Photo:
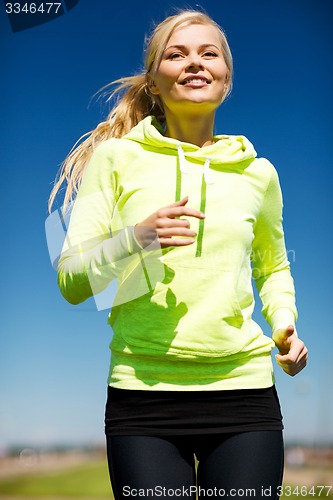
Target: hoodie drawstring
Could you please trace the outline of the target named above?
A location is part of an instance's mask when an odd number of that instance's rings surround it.
[[[205,214],[206,208],[206,190],[207,184],[213,184],[210,174],[209,166],[210,164],[210,159],[206,158],[203,169],[203,173],[201,186],[200,207],[200,211]],[[195,257],[200,257],[202,253],[203,237],[204,233],[204,229],[205,219],[199,219],[199,226],[197,238],[197,245]]]
[[[181,198],[181,180],[182,174],[188,174],[188,170],[186,167],[186,163],[185,154],[182,148],[181,144],[177,144],[177,149],[179,162],[177,166],[176,181],[176,188],[175,201],[179,201]],[[210,175],[210,159],[206,158],[203,168],[203,172],[201,185],[200,202],[200,211],[205,213],[206,205],[206,188],[207,184],[212,184],[213,182]],[[202,253],[203,238],[204,230],[205,219],[199,219],[199,227],[197,237],[197,244],[195,257],[200,257]]]
[[[181,178],[182,174],[187,174],[188,172],[187,168],[186,167],[185,155],[180,143],[177,146],[178,157],[179,161],[177,165],[176,180],[176,186],[175,201],[180,201],[181,197]]]
[[[186,169],[185,154],[180,143],[179,145],[178,143],[177,148],[178,156],[179,160],[179,164],[181,173],[187,174],[188,172],[187,167]]]
[[[209,170],[210,162],[210,158],[206,158],[203,169],[203,174],[207,185],[208,184],[213,184],[213,181],[210,174],[210,168]]]
[[[197,244],[195,257],[200,257],[202,253],[203,238],[204,232],[205,219],[199,219],[199,225],[197,237]],[[200,203],[200,212],[205,213],[206,207],[206,186],[207,186],[204,174],[202,176],[201,188]]]

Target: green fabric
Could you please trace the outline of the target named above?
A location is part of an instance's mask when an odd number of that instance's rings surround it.
[[[58,269],[58,282],[63,295],[72,303],[80,303],[92,295],[105,290],[114,278],[118,278],[118,292],[109,318],[114,334],[111,344],[112,356],[109,383],[121,388],[190,390],[199,386],[205,389],[227,389],[270,386],[273,382],[270,355],[274,343],[252,319],[254,304],[251,273],[263,303],[263,314],[273,330],[295,323],[297,314],[295,305],[294,288],[286,253],[282,224],[282,199],[277,172],[269,161],[257,157],[252,145],[244,136],[216,136],[214,145],[202,148],[164,137],[162,129],[152,117],[147,117],[122,138],[107,140],[95,150],[85,173],[72,214],[67,236]],[[133,227],[158,209],[189,195],[188,206],[206,212],[204,221],[189,217],[191,226],[197,233],[197,243],[181,247],[140,249],[134,237]],[[202,166],[209,157],[209,182],[205,177]],[[182,160],[179,154],[179,147],[185,156]]]
[[[203,239],[204,229],[205,219],[200,219],[199,222],[199,228],[197,238],[197,247],[195,256],[200,257],[202,253],[202,249]],[[202,179],[201,190],[201,196],[200,211],[205,214],[206,204],[206,182],[203,175]]]

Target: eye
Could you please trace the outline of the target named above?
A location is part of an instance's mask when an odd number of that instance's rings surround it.
[[[206,51],[203,55],[203,57],[213,58],[218,56],[216,52],[212,51]]]
[[[182,57],[182,54],[180,53],[172,53],[168,55],[168,59],[172,60],[177,59]]]

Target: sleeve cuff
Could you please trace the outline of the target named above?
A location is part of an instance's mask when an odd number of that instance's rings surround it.
[[[273,314],[271,320],[271,324],[272,332],[274,332],[279,329],[281,328],[285,328],[292,324],[295,328],[295,326],[296,320],[294,312],[291,309],[287,308],[278,308]],[[297,336],[297,334],[296,327],[295,332]]]

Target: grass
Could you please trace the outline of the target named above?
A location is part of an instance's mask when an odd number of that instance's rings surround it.
[[[99,459],[87,464],[69,468],[65,470],[59,471],[39,473],[32,473],[28,475],[22,475],[0,480],[0,497],[5,496],[22,497],[28,500],[45,498],[59,498],[94,499],[104,500],[113,498],[110,486],[106,460]],[[323,490],[319,496],[319,488],[313,488],[314,495],[304,495],[310,488],[306,491],[301,492],[296,486],[296,489],[292,488],[285,492],[286,494],[280,497],[282,500],[313,500],[317,498],[321,500],[333,500],[333,492],[332,489],[327,497],[327,489]]]
[[[111,490],[107,467],[105,460],[100,460],[86,465],[75,467],[60,471],[45,473],[23,475],[0,481],[0,498],[5,495],[29,498],[63,497],[92,498],[108,499],[113,498]]]

